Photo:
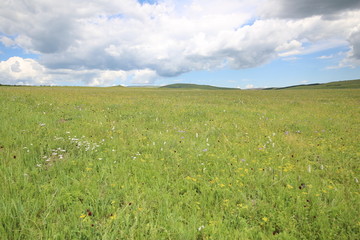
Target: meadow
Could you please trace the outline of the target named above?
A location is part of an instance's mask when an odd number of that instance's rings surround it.
[[[360,171],[360,91],[355,89],[323,90],[281,90],[253,91],[150,89],[113,87],[109,88],[63,87],[11,87],[1,86],[0,93],[0,239],[287,239],[360,239],[360,193],[359,189]]]

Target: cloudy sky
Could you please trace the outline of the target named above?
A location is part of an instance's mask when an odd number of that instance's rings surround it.
[[[125,85],[160,85],[182,82],[244,88],[272,86],[284,86],[305,83],[326,82],[360,78],[360,0],[152,0],[1,0],[0,5],[0,84],[60,85],[100,86]]]

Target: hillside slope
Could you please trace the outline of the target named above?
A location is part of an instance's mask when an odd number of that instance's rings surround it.
[[[163,88],[178,89],[194,89],[211,90],[240,90],[236,88],[230,88],[218,87],[207,85],[190,84],[176,83],[178,84],[174,84],[166,85],[159,88]]]

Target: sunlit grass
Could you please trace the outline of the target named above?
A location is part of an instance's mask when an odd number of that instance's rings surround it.
[[[0,87],[0,164],[0,234],[2,239],[262,239],[359,239],[360,220],[359,189],[359,108],[360,92],[356,90],[268,91],[218,91],[106,88],[94,88]]]

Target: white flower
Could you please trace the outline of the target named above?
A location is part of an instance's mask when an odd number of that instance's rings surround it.
[[[200,231],[206,227],[203,225],[199,227],[198,230],[199,231]]]

